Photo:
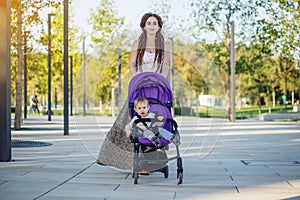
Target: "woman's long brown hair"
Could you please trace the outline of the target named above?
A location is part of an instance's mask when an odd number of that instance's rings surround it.
[[[143,16],[140,23],[140,27],[141,27],[143,31],[139,37],[139,41],[137,53],[138,67],[142,66],[142,61],[146,48],[147,33],[145,29],[144,28],[149,17],[154,17],[157,19],[158,23],[158,25],[160,28],[157,32],[155,37],[155,55],[154,64],[157,60],[157,64],[158,63],[156,71],[158,71],[159,67],[161,64],[163,59],[164,49],[164,38],[161,32],[161,30],[163,23],[161,18],[159,15],[152,13],[147,13],[143,15]]]

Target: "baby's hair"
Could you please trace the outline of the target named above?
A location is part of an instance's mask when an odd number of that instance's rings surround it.
[[[138,97],[134,102],[134,107],[136,107],[138,103],[144,102],[148,105],[149,105],[149,101],[144,97]]]

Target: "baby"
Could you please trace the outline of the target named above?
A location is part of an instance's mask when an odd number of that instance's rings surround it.
[[[150,112],[149,114],[148,112],[150,108],[149,103],[147,99],[143,97],[140,97],[135,100],[134,105],[134,109],[141,118],[155,118],[155,113]],[[147,126],[141,122],[137,124],[137,128],[143,137],[148,138],[157,148],[161,148],[161,143],[158,136],[157,137],[153,131],[149,129],[151,122],[146,122]],[[180,144],[178,137],[175,137],[176,134],[173,134],[167,130],[159,127],[158,129],[159,133],[160,136],[173,143],[177,145]],[[129,138],[129,137],[132,132],[132,128],[133,124],[136,119],[140,119],[136,116],[132,118],[132,120],[125,126],[126,137]],[[162,116],[157,116],[158,121],[161,121],[165,118]],[[161,126],[163,122],[154,122],[156,126]]]

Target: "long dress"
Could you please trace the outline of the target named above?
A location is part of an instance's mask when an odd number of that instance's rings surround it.
[[[123,170],[132,170],[133,152],[133,146],[129,139],[125,138],[125,126],[130,122],[130,118],[128,112],[128,104],[127,99],[121,110],[119,115],[116,119],[111,129],[107,134],[105,139],[102,145],[97,159],[97,163],[101,165],[109,166],[117,168]],[[149,72],[153,71],[157,69],[156,64],[154,67],[153,64],[155,54],[151,53],[145,52],[142,64],[142,68],[143,72]]]

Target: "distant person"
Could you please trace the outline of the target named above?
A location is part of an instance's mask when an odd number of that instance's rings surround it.
[[[40,114],[39,107],[39,103],[37,95],[35,95],[31,97],[31,111],[32,109],[34,113],[38,112],[38,114]]]

